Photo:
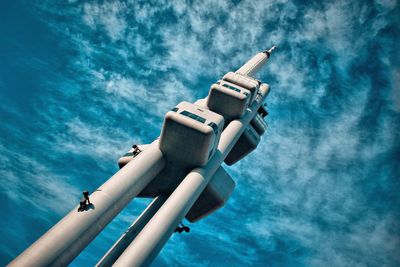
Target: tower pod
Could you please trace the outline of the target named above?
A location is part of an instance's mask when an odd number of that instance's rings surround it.
[[[257,114],[252,120],[250,123],[260,136],[264,134],[267,128],[268,127],[266,122],[264,120],[260,114]]]
[[[204,166],[216,151],[221,133],[224,125],[224,119],[221,115],[188,102],[182,102],[166,114],[159,142],[160,149],[168,159],[182,164],[186,167],[191,167]]]
[[[260,136],[254,128],[250,125],[248,125],[243,133],[235,145],[227,156],[224,161],[227,165],[232,165],[243,158],[248,154],[254,150],[256,148],[260,141]]]
[[[229,72],[223,76],[223,80],[239,86],[248,90],[251,92],[250,103],[251,104],[256,96],[258,92],[260,84],[260,82],[248,76],[246,76],[232,72]]]
[[[186,215],[186,219],[191,222],[195,222],[208,215],[215,211],[224,205],[230,196],[233,191],[235,187],[235,182],[225,170],[220,166],[215,173],[206,187],[192,207]]]
[[[212,85],[209,92],[206,103],[209,109],[215,112],[224,116],[225,120],[230,120],[240,118],[243,114],[247,107],[248,107],[251,95],[250,91],[241,87],[225,81],[219,81]]]

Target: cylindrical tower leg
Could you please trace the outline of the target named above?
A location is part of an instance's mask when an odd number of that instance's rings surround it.
[[[138,234],[150,220],[166,200],[165,196],[162,195],[155,198],[126,231],[110,249],[95,266],[100,267],[105,267],[113,265],[114,263],[134,239]]]
[[[39,239],[9,264],[11,266],[67,266],[104,228],[128,203],[142,191],[145,187],[165,166],[165,161],[162,153],[159,149],[158,139],[153,143],[113,176],[90,196],[90,200],[93,204],[92,208],[86,211],[80,212],[77,211],[78,207],[74,209],[66,216]]]

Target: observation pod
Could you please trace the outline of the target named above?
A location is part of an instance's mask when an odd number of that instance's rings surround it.
[[[246,109],[249,105],[251,97],[251,92],[246,89],[231,83],[221,80],[211,86],[207,100],[206,104],[209,109],[217,113],[222,115],[226,121],[241,117]]]
[[[250,103],[252,103],[258,92],[261,82],[252,78],[251,77],[239,74],[237,73],[229,72],[223,76],[223,80],[234,84],[250,91],[251,92]]]
[[[182,102],[166,114],[160,138],[160,150],[166,155],[168,159],[179,163],[187,167],[193,167],[204,166],[213,155],[217,149],[218,144],[224,124],[224,119],[221,115],[188,102]]]
[[[243,158],[254,150],[258,145],[260,141],[260,136],[254,128],[250,125],[248,125],[243,133],[231,151],[227,156],[224,161],[228,166],[232,165]]]
[[[223,206],[229,198],[233,191],[235,187],[235,182],[227,172],[220,166],[209,182],[206,187],[192,207],[186,215],[186,219],[191,222],[195,222],[207,216]]]
[[[258,145],[260,141],[261,137],[265,132],[267,126],[261,114],[257,113],[254,117],[241,136],[224,161],[228,166],[232,165],[243,158],[254,150]],[[259,87],[268,95],[270,88],[268,84],[263,84]],[[265,111],[264,108],[260,107]]]
[[[257,114],[250,123],[251,125],[257,132],[260,136],[263,135],[268,127],[266,123],[260,114]]]

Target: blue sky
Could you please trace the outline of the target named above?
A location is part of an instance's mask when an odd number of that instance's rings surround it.
[[[211,84],[229,71],[235,70],[255,53],[276,43],[279,48],[257,77],[271,85],[272,90],[267,100],[270,113],[268,119],[269,129],[256,151],[234,166],[226,168],[236,182],[236,189],[226,206],[211,216],[191,225],[191,234],[174,235],[154,262],[155,266],[400,266],[400,190],[399,149],[400,77],[399,62],[400,8],[396,0],[362,1],[196,1],[43,1],[3,0],[0,4],[0,187],[0,265],[4,265],[26,248],[76,205],[82,189],[94,190],[117,171],[117,159],[135,143],[150,142],[159,135],[165,112],[182,100],[193,101],[206,95]],[[150,200],[134,200],[74,262],[71,266],[90,266],[96,262],[143,209]]]

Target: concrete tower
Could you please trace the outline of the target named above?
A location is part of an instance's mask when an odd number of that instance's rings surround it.
[[[9,266],[66,266],[85,248],[126,205],[136,197],[154,198],[149,205],[97,264],[97,266],[148,266],[157,255],[184,218],[192,222],[196,222],[224,205],[234,189],[235,183],[221,165],[224,161],[228,165],[234,164],[256,148],[267,126],[263,118],[268,114],[262,104],[269,92],[269,86],[254,78],[254,74],[266,63],[275,47],[258,53],[235,72],[229,72],[211,86],[208,96],[193,103],[182,102],[166,113],[160,137],[150,144],[136,146],[119,160],[120,170],[89,196],[96,209],[84,209],[79,212],[77,207],[10,263]]]

